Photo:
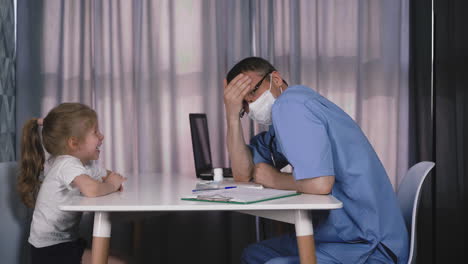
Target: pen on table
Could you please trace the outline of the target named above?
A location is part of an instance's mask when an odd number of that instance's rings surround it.
[[[227,187],[213,188],[208,188],[196,189],[192,190],[192,192],[205,191],[212,190],[216,190],[229,189],[236,188],[236,186],[225,186]]]

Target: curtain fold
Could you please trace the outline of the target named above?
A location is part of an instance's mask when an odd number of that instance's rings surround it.
[[[438,165],[434,158],[432,103],[432,3],[429,1],[412,1],[410,9],[410,69],[409,73],[410,129],[409,141],[410,143],[410,164],[415,164],[421,161],[435,161],[438,168]],[[422,187],[417,224],[418,228],[417,233],[417,253],[418,263],[425,263],[429,264],[438,263],[435,261],[434,234],[433,208],[433,201],[434,169]]]

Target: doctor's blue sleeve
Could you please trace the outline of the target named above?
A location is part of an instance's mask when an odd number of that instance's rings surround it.
[[[262,132],[252,138],[249,145],[247,145],[251,151],[252,155],[253,163],[255,164],[262,163],[266,163],[272,165],[273,165],[271,159],[271,152],[269,148],[269,141],[271,137],[270,133],[266,132]]]
[[[322,106],[317,102],[302,102],[295,100],[290,100],[283,98],[286,100],[279,100],[274,106],[272,111],[273,123],[281,146],[287,159],[293,168],[293,174],[296,180],[312,178],[323,176],[331,176],[335,175],[334,171],[332,150],[327,128],[327,122],[323,112]]]

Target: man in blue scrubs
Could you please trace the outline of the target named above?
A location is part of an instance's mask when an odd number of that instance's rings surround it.
[[[373,148],[360,128],[343,110],[310,88],[302,85],[288,86],[279,73],[268,61],[257,57],[250,57],[241,61],[230,70],[224,84],[224,98],[228,128],[227,141],[234,177],[238,181],[254,181],[267,187],[281,189],[290,189],[305,193],[318,194],[331,194],[343,202],[343,208],[326,212],[314,225],[317,263],[407,263],[409,250],[408,235],[396,197],[384,168]],[[295,235],[288,235],[254,244],[245,249],[242,258],[242,263],[299,263],[297,244]],[[240,118],[245,112],[255,121],[269,126],[269,130],[253,137],[249,145],[245,145]],[[279,170],[290,163],[294,173],[284,173]]]

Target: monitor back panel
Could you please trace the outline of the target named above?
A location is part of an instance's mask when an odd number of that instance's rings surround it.
[[[196,114],[192,113],[189,114],[192,144],[196,174],[199,179],[201,174],[211,173],[213,168],[211,153],[210,143],[209,138],[208,126],[206,114]]]

